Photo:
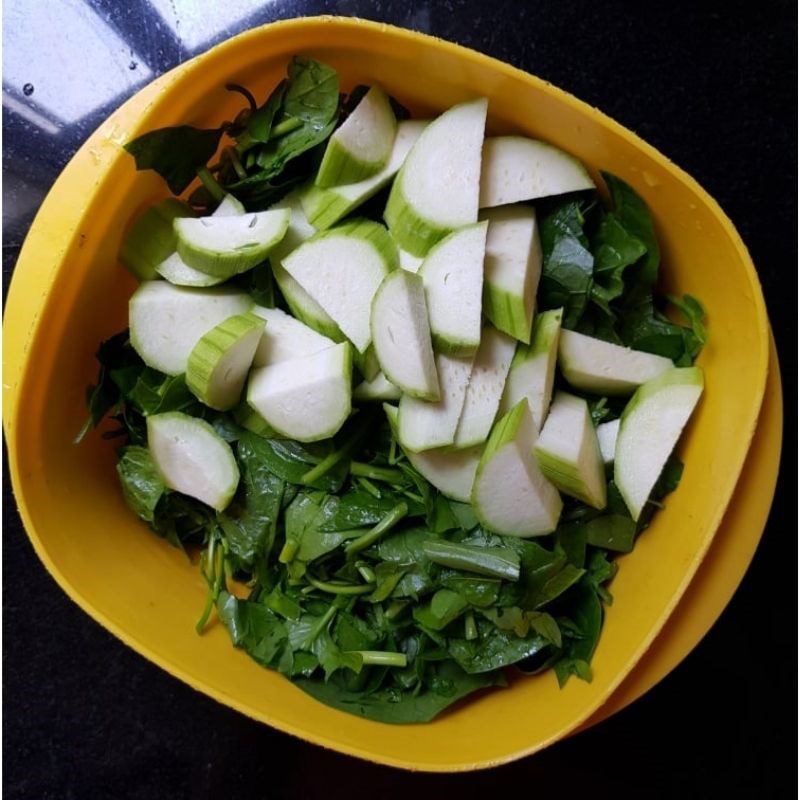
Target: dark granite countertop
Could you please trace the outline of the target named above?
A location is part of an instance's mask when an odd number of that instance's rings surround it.
[[[494,771],[452,777],[405,774],[327,752],[267,728],[195,692],[128,649],[72,604],[44,571],[22,529],[7,478],[4,484],[3,589],[4,793],[8,800],[61,798],[350,797],[495,797],[521,791],[532,796],[592,797],[796,797],[796,593],[797,517],[790,451],[767,530],[753,564],[728,609],[694,652],[647,696],[607,722],[531,758]],[[241,30],[277,19],[324,13],[362,16],[421,30],[481,50],[540,76],[596,106],[631,128],[696,177],[734,220],[758,267],[783,363],[789,451],[796,440],[795,296],[797,275],[797,9],[795,3],[685,0],[670,3],[449,0],[430,2],[375,0],[9,0],[4,4],[3,149],[3,275],[7,283],[29,225],[47,191],[79,145],[110,112],[155,76]]]

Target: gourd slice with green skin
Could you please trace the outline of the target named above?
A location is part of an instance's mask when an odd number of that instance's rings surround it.
[[[400,267],[405,270],[414,274],[418,273],[425,258],[415,256],[402,249],[398,249]]]
[[[401,167],[409,151],[430,121],[408,120],[399,123],[388,163],[379,173],[357,183],[346,184],[324,188],[311,184],[300,192],[303,209],[308,220],[317,230],[327,230],[390,183]]]
[[[380,372],[380,366],[374,346],[374,343],[371,342],[364,353],[360,353],[353,348],[353,362],[354,366],[360,373],[363,378],[368,381],[373,380]]]
[[[299,321],[279,308],[268,308],[256,305],[252,308],[251,312],[267,322],[260,339],[253,360],[253,367],[260,367],[313,354],[333,346],[335,342]]]
[[[457,358],[439,353],[435,358],[440,390],[440,400],[436,402],[427,402],[404,394],[400,400],[398,418],[398,440],[405,450],[416,452],[446,446],[453,444],[466,393],[472,366],[472,358]]]
[[[578,499],[597,509],[603,509],[607,502],[605,470],[596,432],[592,422],[587,401],[565,392],[557,392],[554,398],[535,448],[536,455],[543,473],[562,492]]]
[[[367,220],[357,219],[330,230],[316,234],[283,259],[282,266],[323,309],[353,344],[360,354],[365,354],[371,341],[370,322],[372,300],[384,277],[398,266],[397,249],[383,225]]]
[[[227,279],[223,278],[212,276],[188,266],[176,251],[157,266],[156,270],[157,274],[174,285],[198,288],[205,288],[221,284]]]
[[[417,453],[408,450],[404,450],[412,466],[427,480],[446,496],[454,500],[466,503],[470,502],[472,486],[483,449],[482,445],[459,450],[443,449],[435,449]],[[398,408],[384,402],[384,409],[393,431],[397,431]]]
[[[305,217],[299,193],[296,189],[271,208],[274,209],[288,208],[290,214],[290,222],[285,236],[271,252],[269,258],[275,280],[294,317],[322,335],[336,342],[344,342],[346,338],[337,325],[325,311],[281,265],[282,260],[315,234],[316,230]]]
[[[163,278],[176,285],[201,288],[217,285],[225,281],[225,277],[214,276],[193,268],[187,264],[176,251],[166,258],[156,269],[157,273]],[[211,216],[215,217],[226,216],[240,216],[246,213],[244,205],[231,194],[226,194]],[[174,240],[177,245],[177,237],[173,231]]]
[[[190,219],[178,218],[173,222],[177,236],[177,250],[182,259],[191,267],[213,276],[227,278],[255,267],[267,257],[271,250],[285,235],[291,215],[289,209],[275,209],[242,215],[214,216]]]
[[[342,343],[311,355],[252,370],[247,389],[247,401],[280,436],[304,442],[317,441],[332,437],[341,427],[351,412],[352,357],[350,344]]]
[[[390,382],[380,371],[372,381],[364,381],[355,387],[353,391],[353,399],[361,402],[378,401],[388,401],[399,400],[401,396],[401,390]]]
[[[302,206],[300,190],[293,190],[280,201],[271,206],[269,210],[288,210],[290,215],[289,222],[285,235],[273,248],[270,252],[269,259],[271,264],[279,263],[289,254],[317,232],[315,227],[308,220]]]
[[[398,269],[386,276],[376,292],[372,302],[371,329],[373,344],[380,367],[388,380],[410,396],[432,401],[438,400],[440,395],[429,324],[424,285],[421,277]]]
[[[489,222],[486,244],[486,255],[484,269],[483,313],[498,329],[526,344],[530,342],[533,316],[542,263],[542,252],[535,211],[530,206],[513,205],[480,212],[480,218]]]
[[[638,388],[622,413],[616,445],[614,464],[614,481],[634,520],[638,519],[670,455],[673,451],[703,391],[704,379],[702,370],[697,367],[673,368]]]
[[[266,422],[260,414],[247,403],[245,398],[231,412],[234,420],[237,424],[257,435],[267,438],[276,438],[278,433]]]
[[[187,217],[194,217],[194,213],[189,206],[174,198],[168,198],[153,205],[134,220],[125,234],[118,255],[121,264],[141,281],[157,279],[157,267],[175,251],[177,239],[173,223],[176,218]]]
[[[480,183],[480,208],[500,206],[572,192],[596,188],[588,172],[578,159],[545,142],[519,136],[486,137],[483,147]]]
[[[471,494],[471,502],[476,515],[484,527],[499,534],[523,537],[532,537],[551,533],[557,526],[563,503],[557,490],[546,478],[539,467],[534,454],[537,435],[526,399],[522,399],[516,406],[495,424],[478,466]]]
[[[413,255],[424,256],[435,244],[453,231],[477,221],[482,149],[488,101],[483,98],[454,106],[434,120],[422,133],[410,151],[392,186],[384,217],[398,245]]]
[[[619,430],[620,420],[615,420],[603,423],[597,426],[596,432],[602,458],[605,465],[609,465],[614,462],[616,443]]]
[[[343,184],[352,184],[370,177],[381,171],[388,164],[397,128],[397,122],[388,97],[379,87],[373,86],[368,91],[342,125],[330,137],[315,182],[317,186],[328,187]]]
[[[243,216],[246,212],[245,206],[235,197],[228,193],[224,197],[217,207],[211,215],[213,217],[236,216]]]
[[[131,345],[147,365],[166,374],[176,376],[186,372],[190,353],[199,340],[210,330],[229,317],[249,311],[254,303],[247,294],[230,287],[218,287],[203,289],[178,287],[164,281],[146,281],[138,288],[129,301],[129,324]]]
[[[572,331],[562,329],[558,345],[558,362],[563,376],[573,387],[591,393],[603,395],[623,395],[632,393],[638,386],[673,368],[673,362],[665,357],[628,348]]]
[[[261,316],[249,312],[228,318],[216,326],[202,337],[193,348],[189,357],[186,374],[186,385],[198,399],[210,408],[221,411],[229,410],[239,402],[247,375],[266,324]]]
[[[484,327],[480,346],[474,360],[464,403],[454,441],[455,448],[463,448],[484,444],[489,436],[498,411],[507,376],[514,354],[516,341],[488,325]]]
[[[449,235],[435,246],[427,255],[418,273],[424,282],[432,337],[435,349],[440,352],[456,356],[468,356],[474,354],[480,344],[482,296],[486,236],[488,223],[482,222],[459,229]]]
[[[540,430],[549,407],[553,388],[563,310],[558,309],[537,313],[534,322],[530,346],[518,345],[507,379],[500,410],[501,414],[508,413],[521,399],[526,398],[537,430]]]
[[[346,337],[339,327],[316,300],[277,262],[272,264],[272,269],[275,280],[294,317],[322,335],[338,343],[346,341]]]
[[[237,464],[230,446],[216,432],[213,427],[203,420],[178,412],[170,412],[146,417],[148,448],[157,469],[168,487],[201,501],[218,511],[222,511],[228,506],[236,491],[240,476]]]

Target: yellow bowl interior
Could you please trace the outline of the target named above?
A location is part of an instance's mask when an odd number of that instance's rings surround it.
[[[757,419],[767,372],[767,320],[762,296],[750,258],[729,220],[695,182],[648,145],[595,110],[543,82],[492,59],[430,37],[358,20],[314,18],[265,26],[228,41],[161,80],[161,88],[144,103],[130,103],[100,128],[69,165],[43,206],[19,260],[6,311],[4,346],[4,416],[14,488],[27,529],[48,570],[85,610],[144,655],[211,696],[275,727],[351,754],[412,769],[459,770],[500,763],[540,749],[581,724],[608,698],[657,635],[703,558],[737,482]],[[185,556],[150,534],[126,508],[117,485],[113,447],[95,435],[78,447],[71,443],[85,416],[84,391],[94,377],[96,344],[126,325],[126,305],[135,283],[115,262],[122,231],[134,212],[166,193],[157,176],[137,172],[120,144],[138,133],[172,124],[215,125],[241,108],[240,98],[222,89],[231,80],[263,97],[283,75],[288,58],[297,53],[313,55],[338,69],[344,87],[376,80],[417,114],[433,113],[468,97],[488,95],[492,131],[517,132],[548,140],[576,155],[594,171],[608,170],[630,182],[652,207],[662,248],[664,289],[699,296],[707,306],[710,340],[699,361],[706,374],[706,393],[679,450],[686,466],[681,485],[631,554],[621,559],[590,685],[574,679],[561,691],[552,675],[514,680],[511,689],[485,692],[426,726],[391,727],[363,720],[326,708],[233,648],[220,625],[198,638],[193,626],[206,591],[198,570]]]

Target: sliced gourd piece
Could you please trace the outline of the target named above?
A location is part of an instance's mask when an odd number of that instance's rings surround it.
[[[530,342],[532,323],[542,263],[542,252],[535,211],[530,206],[516,205],[487,210],[481,213],[480,218],[489,222],[487,234],[483,298],[483,313],[498,329],[526,344]]]
[[[277,262],[272,265],[273,275],[293,315],[309,327],[326,337],[338,343],[345,341],[346,337],[339,327],[316,300]]]
[[[434,401],[439,399],[439,386],[431,339],[424,285],[421,277],[401,270],[395,270],[385,278],[376,292],[372,303],[371,326],[372,338],[378,361],[383,372],[390,381],[410,396]]]
[[[380,372],[380,366],[375,349],[374,343],[370,343],[367,349],[364,353],[360,353],[355,349],[353,353],[354,366],[365,380],[370,381],[374,379]]]
[[[176,251],[157,266],[156,271],[160,276],[174,285],[201,288],[217,285],[225,281],[225,278],[212,276],[188,266]]]
[[[506,414],[523,398],[527,398],[536,429],[540,430],[549,407],[552,394],[563,310],[557,309],[540,313],[535,317],[530,346],[519,345],[511,365],[501,405],[501,413]]]
[[[616,395],[630,394],[640,385],[673,368],[673,362],[666,357],[634,350],[569,330],[562,330],[559,338],[558,349],[558,362],[565,379],[575,388],[595,394]]]
[[[370,177],[381,171],[387,164],[391,153],[397,128],[397,122],[388,97],[379,87],[372,86],[345,121],[329,138],[315,182],[319,187],[328,187],[340,184],[352,184]]]
[[[606,483],[603,461],[597,437],[586,400],[564,392],[558,392],[555,396],[536,445],[535,450],[542,472],[561,491],[586,503],[600,510],[606,506]]]
[[[605,465],[609,465],[613,463],[615,454],[616,443],[619,430],[620,420],[616,419],[597,426],[596,431],[597,436],[603,461]]]
[[[538,465],[534,452],[537,436],[526,398],[522,399],[513,409],[495,424],[478,466],[471,495],[472,505],[478,519],[486,528],[499,534],[526,537],[542,535],[552,532],[557,526],[563,504],[557,489],[546,479]]]
[[[269,255],[270,263],[274,266],[276,262],[280,263],[287,255],[316,233],[315,227],[308,221],[301,202],[300,190],[294,190],[277,203],[270,207],[270,210],[288,210],[290,215],[288,227],[284,237],[274,246]]]
[[[634,520],[637,520],[703,391],[704,381],[702,370],[697,367],[670,369],[637,389],[621,416],[614,461],[614,480]]]
[[[371,341],[370,325],[371,305],[374,295],[385,276],[398,265],[397,249],[383,225],[367,220],[355,220],[330,230],[318,233],[283,259],[282,266],[324,310],[353,344],[360,353],[365,353]]]
[[[235,216],[243,216],[246,212],[245,206],[236,198],[228,192],[211,215],[212,217]]]
[[[422,257],[415,256],[402,249],[398,249],[399,259],[399,264],[402,269],[415,274],[419,272],[421,266],[424,260]]]
[[[199,400],[211,408],[222,411],[230,410],[239,402],[246,378],[265,326],[265,319],[249,312],[228,318],[201,337],[190,353],[186,374],[187,386]]]
[[[251,309],[252,313],[267,321],[257,347],[253,361],[253,366],[260,367],[310,355],[333,346],[335,342],[307,326],[279,308],[268,308],[256,305]]]
[[[463,406],[472,366],[472,358],[457,358],[440,353],[435,359],[440,389],[440,400],[436,402],[427,402],[404,394],[400,401],[398,419],[398,439],[403,448],[413,452],[417,452],[453,444],[458,423]]]
[[[129,303],[129,323],[131,344],[147,365],[169,375],[178,375],[186,372],[190,353],[201,337],[225,319],[248,311],[254,303],[245,293],[229,287],[198,289],[178,287],[163,281],[147,281],[142,284],[132,296]]]
[[[464,403],[454,441],[455,446],[461,448],[485,443],[489,436],[498,411],[507,376],[514,354],[516,344],[514,340],[490,326],[486,326],[483,331],[481,343],[474,360]]]
[[[470,502],[472,488],[476,471],[483,449],[481,445],[460,450],[437,449],[416,453],[412,451],[405,451],[410,462],[417,471],[447,497],[460,502]],[[383,407],[392,427],[396,432],[398,409],[386,402]]]
[[[483,272],[487,227],[486,221],[462,228],[446,237],[430,251],[418,273],[423,279],[427,301],[431,332],[435,348],[439,351],[452,355],[465,356],[474,354],[480,343]]]
[[[155,465],[168,487],[201,501],[218,511],[225,509],[235,494],[240,478],[238,467],[230,446],[217,434],[213,427],[203,420],[178,412],[169,412],[147,416],[148,447]]]
[[[259,413],[248,404],[246,400],[242,400],[232,411],[232,415],[235,422],[242,427],[260,436],[267,438],[274,438],[278,435],[267,423]]]
[[[126,232],[121,245],[118,256],[120,263],[141,281],[157,279],[157,267],[176,249],[177,239],[173,224],[174,220],[181,217],[193,217],[194,213],[189,206],[173,198],[168,198],[157,203],[135,219]]]
[[[578,159],[545,142],[519,136],[487,137],[484,143],[480,183],[480,207],[484,208],[504,205],[577,191],[596,188],[588,172]]]
[[[247,401],[276,432],[287,438],[308,442],[329,438],[337,432],[350,414],[351,406],[352,361],[350,344],[342,343],[311,355],[252,370],[247,389]]]
[[[188,219],[180,217],[173,222],[177,236],[177,250],[183,260],[191,267],[214,276],[227,278],[252,268],[265,259],[271,250],[285,235],[290,219],[290,211],[286,209],[276,209],[249,214]]]
[[[303,189],[301,195],[303,209],[308,220],[318,230],[328,229],[352,211],[372,197],[392,180],[402,165],[409,151],[430,121],[409,120],[399,123],[388,163],[379,173],[357,183],[322,188],[313,184]]]
[[[386,401],[399,400],[401,396],[401,390],[390,382],[380,371],[372,381],[364,381],[355,387],[353,391],[353,398],[358,401]]]
[[[410,151],[392,187],[385,213],[385,219],[398,245],[416,256],[425,256],[433,245],[455,230],[477,221],[482,148],[488,103],[485,97],[452,107],[432,122],[422,133]]]
[[[286,208],[290,211],[290,222],[285,236],[273,249],[269,256],[274,278],[293,315],[318,333],[337,342],[345,341],[346,337],[326,312],[281,265],[282,260],[308,239],[316,233],[316,229],[309,222],[303,210],[297,189],[271,208],[275,209]]]

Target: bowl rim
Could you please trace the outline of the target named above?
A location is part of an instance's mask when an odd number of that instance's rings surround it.
[[[4,338],[3,422],[8,445],[10,471],[21,518],[38,556],[65,592],[86,612],[131,648],[184,682],[248,716],[316,744],[371,761],[407,769],[446,772],[478,769],[506,763],[543,749],[591,719],[613,695],[652,644],[679,603],[711,545],[744,468],[755,432],[766,386],[769,341],[767,313],[760,282],[747,249],[728,216],[698,182],[643,139],[596,108],[544,80],[490,56],[434,36],[359,18],[325,15],[279,21],[252,28],[215,45],[146,85],[102,122],[65,167],[41,205],[19,255],[8,292],[5,318],[15,335]],[[43,221],[61,197],[71,165],[91,152],[98,180],[121,154],[121,148],[101,148],[98,156],[96,146],[113,141],[113,121],[137,109],[139,117],[128,133],[147,130],[150,111],[173,85],[184,79],[206,61],[263,35],[267,29],[278,32],[292,28],[307,29],[319,25],[359,28],[432,47],[537,87],[575,110],[596,120],[658,163],[702,200],[713,214],[740,256],[751,290],[757,324],[758,347],[757,375],[749,417],[736,458],[737,478],[717,501],[711,515],[710,532],[687,568],[671,598],[647,636],[643,637],[621,672],[610,681],[607,692],[560,731],[542,741],[484,761],[417,765],[404,758],[394,758],[370,751],[358,745],[342,744],[332,736],[317,734],[262,713],[198,679],[149,648],[147,644],[121,628],[90,603],[59,571],[33,528],[22,485],[16,448],[19,413],[18,398],[23,395],[32,369],[23,356],[41,329],[42,312],[49,291],[43,294],[32,323],[21,299],[35,284],[42,285],[43,271],[27,268]],[[57,253],[44,277],[48,288],[62,258]],[[61,240],[72,242],[79,233],[75,224]],[[82,218],[85,209],[78,203],[72,212],[76,221]],[[10,376],[5,369],[10,362]]]

